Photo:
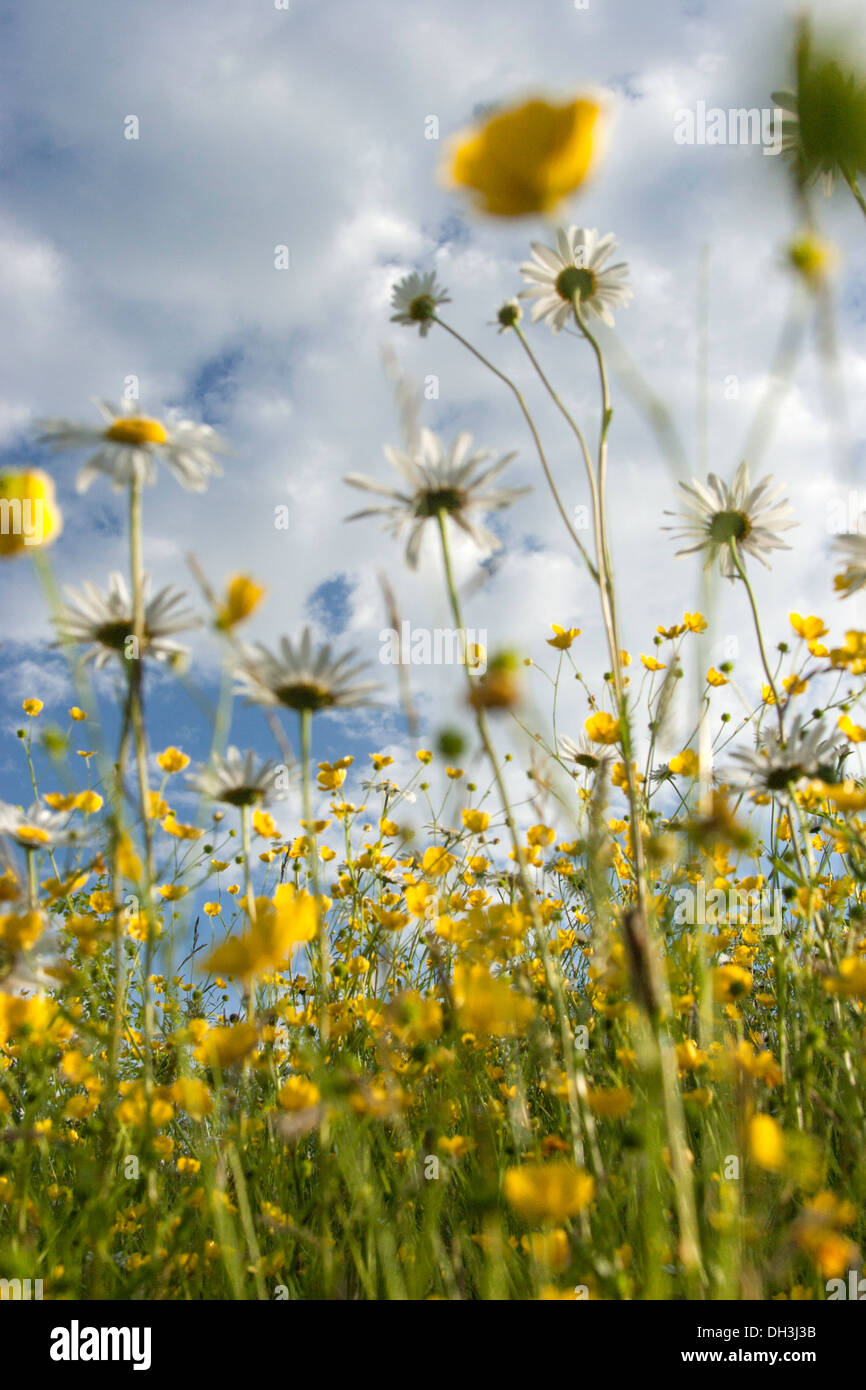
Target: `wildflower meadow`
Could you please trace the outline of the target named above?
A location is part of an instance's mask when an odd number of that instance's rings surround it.
[[[51,379],[0,481],[0,576],[27,577],[46,625],[28,653],[28,685],[5,724],[0,822],[0,1290],[3,1300],[88,1301],[481,1300],[774,1304],[861,1299],[866,1197],[866,501],[821,540],[822,570],[801,613],[784,604],[809,518],[774,438],[810,333],[831,400],[849,325],[838,318],[838,218],[865,256],[866,73],[808,17],[789,21],[765,97],[774,114],[756,162],[789,203],[789,240],[774,251],[792,296],[792,322],[766,325],[770,370],[750,405],[749,450],[736,457],[690,442],[679,401],[666,400],[629,346],[629,314],[642,296],[641,249],[612,230],[595,183],[615,147],[610,95],[589,71],[570,93],[514,84],[438,149],[437,198],[455,215],[523,237],[510,295],[478,322],[433,255],[390,273],[380,355],[359,353],[354,372],[390,392],[394,432],[343,466],[317,546],[367,545],[374,638],[332,633],[317,614],[289,630],[279,615],[305,579],[290,530],[277,583],[206,540],[208,508],[245,506],[243,440],[206,413],[165,407],[117,375],[71,419],[55,411]],[[531,496],[587,602],[575,608],[554,575],[535,615],[543,656],[512,636],[509,611],[478,598],[493,567],[505,562]],[[442,344],[470,371],[500,423],[490,444],[470,408],[450,414],[406,363],[408,351]],[[663,470],[638,569],[618,441],[619,417],[629,410]],[[97,520],[87,570],[67,583],[73,489],[98,516],[115,507],[118,540],[102,578]],[[156,488],[189,519],[184,585],[167,578]],[[403,594],[423,574],[429,579],[429,627],[407,621]],[[654,553],[676,554],[680,589],[653,588]],[[636,636],[630,608],[650,588],[656,622]],[[208,727],[205,747],[184,736],[185,705]],[[730,653],[715,623],[722,602],[736,622]],[[839,459],[825,438],[813,468],[831,474]],[[781,598],[766,617],[757,578]]]

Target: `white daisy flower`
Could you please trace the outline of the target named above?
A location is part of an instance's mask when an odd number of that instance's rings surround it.
[[[741,560],[749,554],[769,568],[764,553],[777,549],[791,549],[778,534],[798,524],[792,517],[790,503],[777,500],[784,489],[780,486],[771,489],[772,475],[767,475],[752,489],[750,482],[748,464],[742,462],[730,487],[713,474],[708,475],[706,487],[693,478],[692,483],[679,483],[689,499],[685,513],[664,513],[682,517],[684,523],[680,528],[662,527],[676,532],[675,539],[694,539],[695,543],[678,551],[677,555],[706,550],[705,568],[709,568],[719,558],[723,575],[733,580],[737,575],[730,549],[730,541],[735,541]]]
[[[188,775],[187,780],[191,786],[212,800],[238,807],[261,806],[284,796],[285,791],[277,787],[277,777],[282,767],[269,761],[258,764],[255,753],[250,749],[243,756],[235,746],[229,746],[224,757],[214,757],[211,767],[204,767],[199,773]]]
[[[391,321],[410,326],[418,324],[422,338],[427,335],[437,307],[441,304],[452,302],[441,286],[436,285],[436,272],[417,273],[413,271],[394,286],[392,292],[392,306],[396,311],[391,317]]]
[[[21,953],[7,961],[5,967],[0,967],[0,993],[23,996],[36,995],[56,986],[64,974],[64,963],[61,959],[32,951]]]
[[[108,476],[119,491],[136,478],[147,485],[155,481],[157,460],[163,461],[185,489],[192,491],[205,491],[208,478],[222,471],[213,455],[226,452],[227,445],[210,426],[195,423],[172,412],[163,420],[143,415],[138,402],[126,401],[117,406],[104,400],[95,401],[107,424],[101,429],[64,419],[49,419],[38,422],[38,442],[50,444],[56,451],[95,447],[96,451],[84,464],[77,477],[77,490],[83,493],[100,473]]]
[[[866,534],[853,533],[838,537],[834,545],[846,566],[844,573],[836,577],[835,587],[847,597],[866,586]],[[863,517],[859,523],[863,526]]]
[[[820,778],[832,783],[837,780],[838,749],[819,721],[810,728],[803,727],[803,716],[798,716],[791,725],[784,741],[778,732],[768,730],[762,734],[757,749],[740,749],[731,756],[736,768],[727,778],[728,783],[735,791],[771,793],[783,800],[789,795],[791,788],[811,779]]]
[[[86,648],[82,659],[100,669],[117,657],[123,659],[128,655],[127,641],[134,636],[133,604],[124,576],[117,572],[110,574],[108,592],[104,594],[88,581],[78,590],[66,589],[69,600],[58,616],[56,623],[61,643],[72,643]],[[144,651],[140,654],[162,661],[171,661],[186,652],[186,648],[173,641],[174,634],[198,626],[201,620],[189,610],[179,608],[186,598],[185,593],[167,586],[148,600],[149,576],[143,578],[144,602]]]
[[[448,450],[432,431],[422,427],[416,450],[407,452],[385,445],[384,454],[407,484],[405,490],[390,488],[364,475],[353,473],[345,476],[344,481],[354,487],[392,499],[394,505],[372,507],[351,515],[348,521],[374,515],[382,515],[391,534],[398,536],[409,526],[410,530],[406,551],[407,564],[413,569],[417,567],[424,526],[443,511],[484,550],[494,550],[500,547],[499,538],[473,518],[474,513],[504,509],[530,488],[485,488],[516,456],[512,452],[488,467],[482,467],[491,456],[490,450],[472,450],[472,435],[462,432]]]
[[[611,309],[626,305],[633,295],[633,290],[627,282],[628,268],[625,262],[605,266],[617,243],[612,232],[599,240],[598,231],[572,226],[567,231],[561,227],[556,233],[557,245],[555,250],[537,242],[531,243],[533,260],[520,265],[521,273],[531,286],[520,292],[520,298],[537,300],[531,314],[532,323],[546,319],[555,333],[560,331],[572,316],[576,298],[581,309],[595,315],[611,327],[614,322]]]
[[[581,767],[594,771],[607,768],[612,759],[612,755],[600,753],[597,745],[593,745],[584,734],[579,741],[572,740],[569,736],[564,735],[559,738],[559,756],[563,761],[572,762]]]
[[[358,674],[367,669],[367,662],[355,663],[357,652],[350,651],[339,657],[333,656],[331,644],[325,644],[317,649],[313,648],[311,630],[307,626],[295,646],[286,636],[282,639],[276,655],[261,644],[245,649],[242,662],[236,667],[235,673],[240,683],[239,693],[246,694],[253,703],[272,706],[281,705],[299,712],[350,707],[368,702],[370,695],[379,688],[377,682],[357,681]]]
[[[64,813],[54,812],[38,800],[26,810],[0,801],[0,836],[14,841],[21,849],[28,850],[46,848],[50,849],[79,841],[84,838],[81,832],[67,826],[68,816]]]

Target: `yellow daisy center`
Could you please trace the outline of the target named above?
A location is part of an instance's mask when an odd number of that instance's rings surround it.
[[[17,832],[19,840],[29,843],[47,843],[50,838],[49,834],[43,829],[39,827],[29,826],[21,826]]]
[[[167,431],[160,421],[146,417],[130,417],[119,417],[105,432],[107,438],[119,443],[133,445],[156,444],[165,444],[168,439]]]

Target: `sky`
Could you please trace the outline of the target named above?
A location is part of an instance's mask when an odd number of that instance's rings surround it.
[[[311,622],[318,637],[360,650],[384,684],[382,706],[318,720],[316,756],[356,755],[355,779],[373,751],[392,753],[398,778],[446,724],[466,728],[459,669],[410,668],[421,730],[407,737],[393,669],[378,661],[385,616],[378,575],[384,571],[413,627],[452,626],[434,544],[414,574],[376,520],[345,522],[360,497],[341,481],[350,470],[392,480],[381,447],[402,442],[383,351],[428,390],[423,421],[449,440],[464,429],[496,454],[518,451],[502,482],[533,491],[491,522],[503,545],[493,557],[455,541],[455,563],[469,626],[486,631],[489,651],[508,646],[554,670],[550,623],[581,628],[574,659],[595,687],[607,665],[596,597],[548,496],[527,428],[507,390],[440,329],[421,335],[390,322],[391,286],[410,270],[435,270],[450,294],[447,319],[526,390],[568,511],[587,503],[581,460],[512,337],[496,333],[496,309],[519,290],[530,240],[552,241],[556,223],[481,220],[439,175],[449,139],[489,107],[530,95],[605,91],[611,122],[606,154],[592,181],[563,208],[560,221],[615,233],[636,294],[605,341],[614,357],[625,351],[674,418],[685,452],[679,474],[734,473],[767,382],[795,289],[782,255],[798,224],[785,165],[756,146],[679,144],[673,136],[682,109],[770,107],[770,92],[790,80],[791,7],[773,0],[624,0],[466,1],[359,0],[185,0],[94,0],[78,8],[35,0],[0,7],[0,466],[40,465],[53,473],[66,525],[50,556],[58,585],[99,584],[126,565],[125,500],[102,479],[80,497],[74,479],[83,457],[49,455],[35,443],[35,421],[49,415],[97,422],[92,398],[118,398],[133,375],[148,414],[173,406],[218,428],[233,450],[205,495],[188,494],[164,470],[145,497],[145,562],[160,584],[178,584],[200,602],[185,559],[192,552],[217,587],[236,571],[252,573],[269,594],[244,636],[269,644]],[[822,614],[836,639],[864,615],[833,596],[832,518],[866,508],[866,354],[866,246],[862,215],[842,189],[815,204],[822,229],[839,247],[830,363],[809,309],[798,367],[763,456],[751,464],[783,481],[800,526],[755,587],[771,642],[790,635],[788,611]],[[616,371],[609,480],[612,545],[626,647],[651,654],[654,630],[701,606],[700,565],[660,530],[677,504],[677,474]],[[53,640],[43,587],[27,557],[3,564],[0,798],[25,801],[21,700],[37,695],[61,727],[77,691]],[[598,387],[587,345],[540,325],[528,330],[534,350],[593,440],[598,430]],[[210,746],[206,717],[186,685],[155,672],[149,702],[153,748],[175,743],[200,760]],[[754,691],[760,675],[742,593],[724,586],[701,660],[738,652],[737,676]],[[218,687],[220,648],[203,634],[194,638],[189,680],[211,702]],[[549,734],[550,687],[536,671],[526,673],[525,723]],[[231,741],[273,752],[260,713],[236,706]],[[582,690],[570,680],[559,701],[559,730],[577,736],[588,711]],[[112,681],[98,683],[106,731],[112,727]],[[512,723],[499,727],[500,746],[526,753]],[[863,7],[823,2],[821,15],[860,16]],[[699,390],[707,394],[707,430],[699,429]],[[288,507],[289,528],[274,527],[277,507]],[[288,247],[288,269],[275,268],[278,247]]]

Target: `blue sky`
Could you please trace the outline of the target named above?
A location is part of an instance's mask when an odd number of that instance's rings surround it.
[[[148,411],[176,405],[220,428],[234,451],[204,497],[187,494],[165,473],[145,498],[145,560],[160,580],[193,590],[184,556],[193,551],[217,585],[233,570],[251,571],[270,591],[247,635],[269,643],[311,621],[319,634],[360,648],[386,683],[386,708],[322,721],[318,756],[392,751],[397,773],[412,764],[390,669],[376,665],[384,614],[377,574],[385,568],[411,623],[450,626],[433,549],[413,576],[376,522],[343,523],[359,500],[340,480],[350,469],[389,478],[381,445],[401,441],[381,352],[389,344],[415,378],[438,377],[439,398],[426,404],[425,422],[449,435],[464,428],[496,452],[519,450],[506,481],[535,491],[494,523],[505,546],[481,585],[478,551],[460,544],[455,556],[470,625],[551,665],[544,639],[552,621],[581,627],[580,667],[595,678],[606,667],[595,598],[550,506],[526,430],[507,393],[436,330],[424,339],[389,322],[390,285],[406,271],[435,269],[450,292],[449,319],[527,389],[568,507],[587,501],[569,437],[526,372],[518,346],[489,326],[499,305],[518,290],[530,239],[550,240],[552,228],[534,220],[505,225],[478,221],[436,176],[447,140],[481,107],[532,92],[609,91],[612,117],[608,154],[595,180],[563,211],[563,220],[616,233],[636,297],[617,317],[618,338],[674,414],[695,472],[698,293],[703,253],[708,256],[708,465],[728,478],[736,468],[792,293],[781,252],[796,224],[783,164],[754,147],[680,146],[673,139],[676,110],[697,105],[761,107],[788,77],[789,7],[773,0],[645,4],[645,0],[547,0],[542,8],[515,1],[292,0],[286,12],[269,1],[92,0],[74,10],[35,0],[0,10],[0,464],[40,463],[54,473],[66,528],[51,556],[60,584],[105,580],[126,562],[123,499],[99,482],[82,498],[73,490],[78,458],[48,457],[33,444],[33,420],[48,414],[94,419],[91,397],[117,397],[133,373]],[[763,464],[785,482],[801,527],[756,588],[773,640],[786,635],[787,611],[821,612],[839,635],[857,616],[833,597],[828,507],[864,485],[866,244],[860,211],[840,193],[817,207],[825,231],[840,247],[836,330],[845,427],[828,422],[826,376],[812,330]],[[613,548],[628,647],[649,653],[655,627],[699,606],[698,568],[658,530],[675,501],[675,480],[637,412],[616,385],[611,471]],[[62,657],[52,651],[43,595],[27,559],[4,565],[1,724],[9,735],[21,724],[20,700],[37,694],[58,723],[75,697]],[[592,435],[598,418],[595,381],[585,346],[536,327],[530,341]],[[153,746],[176,742],[198,759],[208,748],[206,720],[181,686],[161,676],[151,698]],[[411,671],[425,745],[442,725],[459,719],[457,672],[428,668]],[[711,658],[732,635],[740,637],[742,681],[758,679],[740,594],[721,593]],[[21,752],[11,737],[0,752],[0,797],[23,799]],[[191,675],[212,699],[218,678],[217,648],[196,637]],[[231,739],[270,750],[262,716],[238,707]],[[565,692],[559,727],[576,735],[586,714],[585,700]],[[543,683],[534,681],[528,715],[537,728],[550,718]],[[275,506],[290,507],[289,531],[273,528]],[[277,245],[289,247],[289,269],[273,268]],[[139,119],[139,139],[123,138],[128,116]],[[438,117],[440,139],[424,139],[429,116]]]

